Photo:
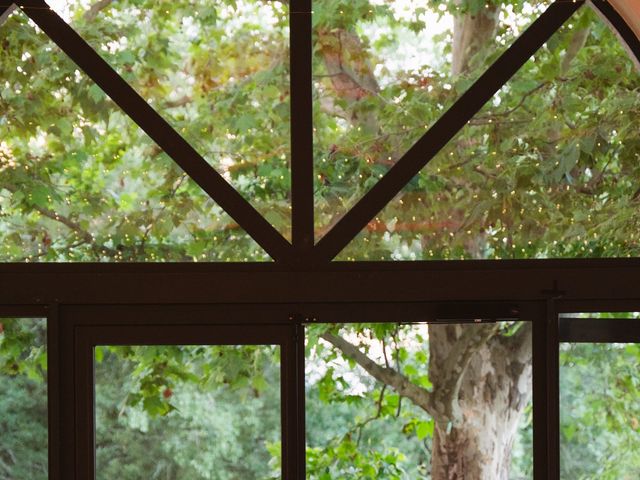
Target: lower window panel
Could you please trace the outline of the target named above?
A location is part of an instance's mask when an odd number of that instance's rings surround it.
[[[5,480],[21,479],[44,480],[48,479],[48,418],[47,395],[47,319],[35,318],[0,318],[0,479]]]
[[[276,346],[208,346],[98,346],[94,348],[96,476],[97,480],[182,479],[198,480],[281,479],[281,413],[280,348]]]
[[[533,479],[532,424],[532,346],[531,323],[506,321],[450,324],[352,324],[348,325],[314,324],[308,326],[306,337],[306,478],[316,480],[350,478],[370,479],[467,478],[493,480],[497,478]]]
[[[560,457],[561,479],[571,480],[578,479],[619,480],[640,478],[640,379],[640,343],[572,343],[566,342],[560,344],[559,360],[560,364]]]

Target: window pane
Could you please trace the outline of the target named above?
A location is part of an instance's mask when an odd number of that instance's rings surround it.
[[[316,192],[316,233],[318,238],[367,191],[426,131],[552,1],[514,2],[496,7],[496,2],[464,2],[449,0],[427,2],[393,1],[352,1],[314,0],[313,5],[314,49],[314,105]]]
[[[640,80],[637,69],[611,28],[586,5],[532,57],[523,67],[360,234],[340,256],[341,260],[487,259],[537,258],[614,257],[637,256],[640,251],[637,208],[640,145],[637,134],[639,130]]]
[[[265,252],[227,215],[131,120],[39,30],[21,12],[15,12],[1,27],[3,34],[3,54],[0,58],[0,72],[3,80],[0,89],[0,261],[225,261],[270,260]]]
[[[604,343],[561,343],[560,348],[560,436],[561,478],[568,480],[579,479],[613,480],[638,478],[640,474],[640,402],[640,344]]]
[[[129,0],[98,3],[86,0],[50,0],[49,4],[69,22],[97,52],[101,54],[177,131],[285,236],[290,236],[290,178],[289,25],[288,2],[251,0],[228,1],[218,0],[180,0],[170,1]]]
[[[14,479],[48,480],[48,423],[47,394],[46,319],[0,318],[0,478],[9,480]]]
[[[270,479],[281,478],[281,428],[279,348],[274,346],[100,346],[95,351],[96,480],[156,478],[201,480]]]
[[[532,478],[531,324],[524,322],[479,323],[461,324],[400,325],[394,324],[316,325],[308,326],[306,341],[306,404],[307,478],[316,480],[328,478],[397,479],[436,478],[470,478],[483,480]]]
[[[559,315],[560,318],[577,318],[600,319],[633,319],[640,318],[640,312],[577,312],[575,313],[564,313]]]

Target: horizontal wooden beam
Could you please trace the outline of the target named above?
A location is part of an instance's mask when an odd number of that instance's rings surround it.
[[[587,300],[604,300],[615,301],[640,299],[640,259],[604,259],[600,260],[527,260],[342,263],[336,262],[311,270],[298,270],[273,264],[0,264],[0,305],[87,304],[102,304],[271,303],[412,302],[427,302],[532,301],[552,297],[574,303]]]

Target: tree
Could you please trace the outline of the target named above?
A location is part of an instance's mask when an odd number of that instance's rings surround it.
[[[280,436],[280,399],[278,350],[269,346],[137,346],[133,347],[101,347],[97,355],[96,376],[96,467],[98,478],[110,479],[116,476],[125,480],[133,480],[148,476],[164,480],[187,478],[207,480],[233,480],[243,478],[279,478]]]
[[[639,382],[637,372],[640,365],[640,349],[638,344],[562,344],[560,352],[560,392],[561,474],[580,479],[598,478],[607,479],[619,479],[634,478],[640,471],[640,464],[636,455],[631,454],[640,444],[639,411],[637,402]]]
[[[483,110],[432,163],[369,227],[342,257],[348,259],[407,258],[511,258],[535,256],[595,256],[635,252],[637,235],[633,213],[621,222],[611,222],[611,216],[633,208],[636,187],[622,178],[619,172],[635,172],[638,153],[636,136],[620,140],[617,132],[637,123],[637,119],[625,116],[638,105],[636,72],[612,33],[587,9],[554,37]],[[510,453],[518,421],[530,396],[531,332],[528,326],[507,337],[494,326],[485,326],[478,332],[450,326],[430,328],[428,340],[430,357],[428,375],[434,390],[421,389],[399,372],[375,363],[354,345],[335,335],[323,337],[384,385],[388,385],[420,407],[435,420],[432,478],[508,478]],[[489,59],[496,57],[493,51],[511,40],[510,27],[498,21],[508,6],[455,3],[456,14],[453,25],[450,75],[440,73],[446,104],[461,91]],[[394,163],[394,152],[408,147],[406,132],[396,141],[385,124],[394,109],[378,108],[381,127],[371,129],[370,121],[348,132],[330,167],[357,155]],[[370,111],[381,96],[370,88],[367,95],[338,105],[352,114],[343,115],[353,123],[360,111]],[[343,38],[344,19],[334,11],[326,17]],[[409,91],[404,95],[402,116],[416,110]],[[322,93],[340,88],[332,81],[321,84]],[[432,74],[425,103],[435,98]],[[594,56],[607,59],[596,63],[609,71],[594,70]],[[353,168],[344,179],[363,178]],[[420,118],[430,119],[428,107],[421,110]],[[375,63],[361,54],[358,64]],[[344,50],[345,62],[355,54]],[[497,389],[490,377],[500,378]],[[489,381],[481,383],[483,373]],[[413,89],[420,91],[418,80]]]
[[[45,322],[41,319],[0,319],[0,412],[0,479],[9,480],[20,478],[46,479],[48,474],[46,382],[47,363],[45,347],[46,343],[46,331]]]
[[[587,7],[554,36],[342,254],[341,259],[521,258],[561,256],[620,256],[637,254],[638,112],[638,83],[633,66],[610,30]],[[46,38],[18,12],[3,25],[0,97],[0,234],[4,259],[31,261],[188,261],[267,260],[266,255]],[[226,0],[215,4],[192,1],[104,0],[51,3],[188,140],[281,231],[288,235],[289,187],[288,160],[289,115],[287,17],[286,3]],[[317,236],[321,236],[346,208],[363,195],[543,8],[528,2],[431,1],[404,11],[377,2],[324,0],[314,3],[314,41]],[[432,437],[431,478],[508,478],[516,428],[530,398],[531,332],[528,325],[431,326],[414,354],[413,373],[372,359],[367,353],[368,343],[351,341],[344,331],[318,331],[310,348],[332,344],[317,355],[340,355],[360,365],[377,383],[366,398],[371,406],[411,401],[417,409],[405,424],[408,436]],[[373,478],[382,467],[388,476],[402,474],[393,466],[399,455],[361,457],[354,439],[345,438],[342,452]],[[403,45],[434,44],[420,59],[395,65],[383,59]],[[378,331],[364,324],[356,333],[384,345],[394,344],[395,325]],[[141,400],[155,398],[159,392],[149,390]],[[430,27],[451,24],[431,35]],[[395,361],[405,356],[398,348]]]
[[[522,415],[529,402],[531,393],[531,329],[529,323],[507,327],[498,323],[472,325],[430,325],[425,333],[416,335],[414,328],[397,326],[347,329],[340,336],[333,332],[320,333],[321,338],[358,365],[378,382],[395,393],[397,406],[386,415],[400,415],[400,397],[412,403],[421,411],[410,413],[404,420],[405,430],[421,439],[427,437],[431,440],[429,478],[437,479],[456,478],[510,478],[511,452]],[[382,350],[384,363],[380,364],[363,351],[372,349],[377,343]],[[325,381],[336,382],[344,373],[330,370]],[[357,344],[344,339],[345,335],[350,338],[359,335],[360,340]],[[384,390],[377,401],[382,405],[384,398]],[[387,355],[387,345],[393,345],[391,354]]]

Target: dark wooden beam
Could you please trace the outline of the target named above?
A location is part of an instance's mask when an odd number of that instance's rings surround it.
[[[554,285],[563,292],[562,301],[610,300],[640,299],[640,259],[605,259],[601,260],[468,261],[333,263],[321,268],[296,270],[272,264],[0,264],[0,305],[42,305],[51,303],[106,304],[158,303],[167,304],[202,303],[321,303],[362,302],[519,301],[545,299]]]

